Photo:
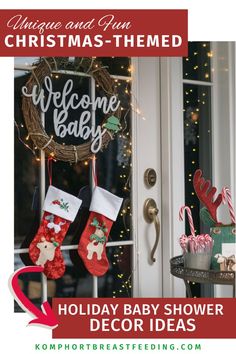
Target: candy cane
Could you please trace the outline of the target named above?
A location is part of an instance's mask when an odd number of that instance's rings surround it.
[[[189,226],[190,224],[191,235],[195,237],[195,231],[192,215],[190,208],[187,206],[182,206],[180,209],[179,213],[179,217],[183,222],[184,212],[186,210],[188,216]]]
[[[197,241],[195,236],[190,235],[188,238],[190,253],[194,253],[193,254],[197,253]]]
[[[179,240],[181,248],[182,248],[183,252],[183,253],[187,253],[188,251],[188,238],[184,233],[180,238]]]
[[[232,223],[235,224],[236,224],[235,212],[234,211],[232,200],[231,193],[229,189],[230,188],[224,187],[222,190],[223,202],[224,204],[228,203],[229,211]]]
[[[204,253],[204,251],[206,247],[205,236],[204,234],[201,234],[196,237],[197,248],[197,252],[200,253]]]
[[[206,252],[211,253],[212,251],[213,246],[214,242],[212,238],[209,234],[205,234],[206,250]]]

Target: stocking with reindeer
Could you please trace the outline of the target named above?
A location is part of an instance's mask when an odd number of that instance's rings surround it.
[[[90,208],[90,214],[85,228],[81,236],[78,248],[78,252],[84,263],[86,268],[92,275],[101,276],[107,272],[109,265],[107,258],[105,249],[111,228],[118,215],[123,199],[118,197],[111,193],[99,187],[95,187],[92,197]]]
[[[65,271],[65,264],[60,247],[71,223],[75,218],[81,204],[81,200],[72,195],[62,191],[50,185],[45,199],[43,208],[44,212],[42,218],[40,226],[37,233],[29,247],[29,255],[33,263],[44,268],[44,274],[51,279],[56,279],[61,277]]]

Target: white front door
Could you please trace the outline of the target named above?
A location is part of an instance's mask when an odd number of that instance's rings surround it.
[[[133,216],[135,249],[134,266],[134,296],[146,297],[185,297],[185,289],[183,281],[173,277],[170,273],[170,258],[179,255],[180,249],[178,243],[178,237],[185,231],[185,225],[178,220],[179,207],[184,204],[184,145],[183,122],[183,111],[182,104],[183,100],[182,77],[182,58],[134,58],[133,63],[133,76],[132,89],[134,109],[133,120],[133,205],[134,211]],[[146,223],[144,216],[144,204],[149,197],[155,201],[159,211],[158,216],[160,223],[160,235],[155,257],[157,261],[151,262],[151,251],[155,243],[156,233],[154,223]],[[151,187],[147,186],[145,179],[145,171],[150,168],[154,169],[157,177],[155,185]]]

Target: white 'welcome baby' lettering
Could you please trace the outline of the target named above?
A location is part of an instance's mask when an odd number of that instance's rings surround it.
[[[31,98],[34,105],[39,107],[42,112],[46,113],[52,103],[55,108],[53,111],[53,123],[56,136],[63,138],[68,135],[72,135],[75,137],[79,137],[85,140],[92,139],[91,150],[93,153],[97,153],[100,149],[102,145],[102,137],[105,133],[107,129],[103,129],[100,125],[96,126],[95,115],[91,112],[100,109],[104,115],[114,112],[118,109],[120,102],[116,96],[114,95],[110,97],[98,97],[91,99],[88,95],[84,95],[81,97],[76,93],[72,93],[73,89],[73,81],[70,79],[66,81],[62,91],[53,91],[52,79],[47,75],[44,80],[44,87],[38,93],[38,86],[34,85],[31,92],[29,93],[26,86],[22,86],[22,92],[24,96]],[[76,110],[80,108],[84,110],[80,115],[79,119],[73,122],[68,121],[69,115],[68,111],[71,109]]]

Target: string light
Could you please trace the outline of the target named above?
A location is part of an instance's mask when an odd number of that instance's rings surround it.
[[[131,64],[129,68],[128,67],[128,72],[131,73],[135,72],[134,71],[134,68]]]

